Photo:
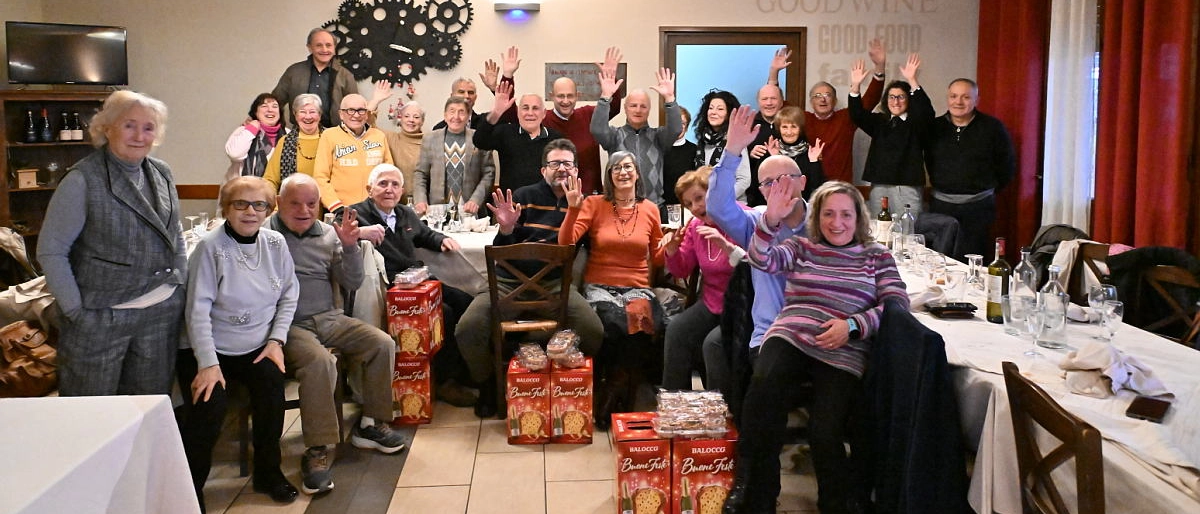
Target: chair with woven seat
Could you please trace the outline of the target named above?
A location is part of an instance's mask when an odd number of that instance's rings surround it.
[[[573,265],[576,246],[539,243],[521,243],[505,246],[486,246],[485,251],[490,300],[492,342],[494,361],[498,416],[502,418],[508,413],[504,393],[508,358],[511,354],[507,340],[508,333],[530,335],[541,333],[550,334],[567,327],[567,316]]]
[[[1200,290],[1200,282],[1183,267],[1170,265],[1157,265],[1143,272],[1143,280],[1158,294],[1160,298],[1170,309],[1165,316],[1144,326],[1145,330],[1162,334],[1164,330],[1177,323],[1187,326],[1186,332],[1168,332],[1167,337],[1186,344],[1195,336],[1196,328],[1195,324],[1200,315],[1195,302],[1180,302],[1178,294],[1186,292],[1193,299]],[[1185,334],[1182,339],[1170,335],[1170,333],[1180,335]]]
[[[1074,458],[1078,514],[1103,514],[1105,510],[1103,464],[1100,432],[1089,424],[1065,410],[1040,387],[1022,375],[1014,362],[1004,362],[1002,366],[1012,417],[1018,461],[1020,488],[1026,512],[1064,514],[1069,512],[1051,474],[1061,465]],[[1048,452],[1043,452],[1038,440],[1038,426],[1061,443]]]

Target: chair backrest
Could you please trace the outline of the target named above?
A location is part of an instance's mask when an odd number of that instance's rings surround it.
[[[1088,305],[1089,284],[1104,282],[1108,275],[1108,269],[1105,263],[1108,255],[1109,244],[1085,242],[1078,245],[1075,261],[1068,277],[1066,290],[1072,302],[1081,305]],[[1088,274],[1093,278],[1090,280]]]
[[[676,277],[668,272],[665,266],[654,266],[652,269],[652,287],[663,287],[679,293],[684,299],[684,308],[689,307],[699,298],[700,280],[700,270],[698,265],[688,277]]]
[[[1193,321],[1197,314],[1195,304],[1189,301],[1181,302],[1177,296],[1180,289],[1190,290],[1191,294],[1185,296],[1189,299],[1196,296],[1196,292],[1200,290],[1200,284],[1194,276],[1182,267],[1169,265],[1159,265],[1146,269],[1143,273],[1144,280],[1171,309],[1163,317],[1146,325],[1144,329],[1150,331],[1156,331],[1167,327],[1175,323],[1181,323],[1189,326],[1182,342],[1188,342],[1188,336],[1195,337]],[[1175,333],[1182,335],[1183,331]]]
[[[1064,409],[1040,387],[1022,375],[1014,362],[1004,362],[1002,366],[1013,423],[1014,437],[1018,458],[1019,478],[1023,500],[1028,510],[1042,513],[1065,514],[1069,512],[1051,476],[1052,472],[1065,462],[1075,459],[1075,468],[1078,514],[1103,514],[1105,510],[1103,468],[1100,432]],[[1062,443],[1048,452],[1042,452],[1038,442],[1038,426]]]
[[[520,243],[506,246],[486,246],[485,251],[491,307],[495,316],[506,314],[512,316],[535,311],[556,313],[555,319],[565,324],[575,250],[575,245],[561,245],[542,243]],[[517,284],[510,292],[502,293],[498,286],[499,282],[513,280]],[[503,269],[509,278],[501,278],[497,273]],[[552,280],[546,278],[556,273],[558,277]]]

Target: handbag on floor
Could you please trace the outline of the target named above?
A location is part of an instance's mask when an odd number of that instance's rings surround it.
[[[57,385],[56,361],[57,353],[49,335],[37,321],[21,320],[0,328],[0,398],[15,397],[31,397],[42,396],[56,389]]]

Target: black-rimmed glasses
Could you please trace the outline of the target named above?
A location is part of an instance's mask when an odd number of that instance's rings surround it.
[[[265,212],[270,205],[264,201],[255,201],[235,200],[231,202],[231,206],[236,210],[243,211],[248,208],[252,208],[257,212]]]
[[[791,174],[784,174],[771,178],[761,181],[759,184],[760,189],[764,189],[770,187],[776,183],[784,177],[795,178],[803,177],[803,173],[793,173]]]

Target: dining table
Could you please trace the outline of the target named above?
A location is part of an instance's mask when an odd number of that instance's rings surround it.
[[[196,513],[199,507],[169,397],[165,395],[145,396],[58,397],[0,399],[0,453],[4,458],[0,471],[0,514],[74,513]]]
[[[457,288],[472,295],[484,294],[488,289],[485,247],[491,245],[498,231],[498,226],[493,225],[481,231],[445,231],[444,234],[458,242],[461,248],[457,251],[449,252],[438,252],[421,248],[416,248],[415,257],[429,267],[434,276],[446,284]]]
[[[1092,339],[1101,332],[1096,324],[1068,322],[1066,347],[1059,349],[1037,348],[1039,356],[1024,355],[1035,344],[1028,334],[1009,335],[1002,325],[984,320],[985,295],[965,283],[945,296],[975,304],[980,309],[970,319],[941,319],[918,307],[914,313],[917,319],[943,337],[958,400],[962,427],[967,442],[975,451],[968,501],[977,513],[1019,514],[1023,512],[1011,413],[1001,367],[1003,361],[1011,361],[1070,412],[1098,429],[1101,435],[1107,512],[1168,513],[1200,512],[1200,351],[1126,324],[1119,327],[1110,342]],[[1091,344],[1109,344],[1123,355],[1135,357],[1173,394],[1172,404],[1162,424],[1126,417],[1125,411],[1137,393],[1123,388],[1108,398],[1097,398],[1071,392],[1060,365],[1069,354]],[[899,266],[911,298],[930,295],[928,274],[911,263]],[[1056,483],[1066,495],[1074,496],[1074,478]],[[949,269],[967,269],[960,263],[950,263]]]

